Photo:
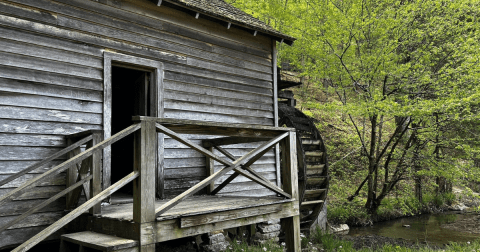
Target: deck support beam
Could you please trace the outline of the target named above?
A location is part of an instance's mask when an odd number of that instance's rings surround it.
[[[149,121],[141,121],[141,129],[135,132],[134,139],[134,171],[138,172],[139,176],[133,182],[133,221],[136,227],[134,232],[140,242],[139,245],[139,250],[142,252],[146,251],[151,252],[155,251],[155,236],[150,236],[143,231],[145,230],[142,226],[146,225],[155,221],[155,188],[156,166],[157,136],[155,122]],[[144,239],[148,237],[150,239]]]
[[[289,132],[289,136],[284,139],[282,146],[282,158],[283,188],[285,192],[291,194],[293,198],[298,199],[299,197],[298,188],[297,169],[296,154],[297,156],[296,141],[296,132]],[[287,248],[287,251],[292,252],[301,251],[300,225],[299,210],[299,204],[296,204],[296,210],[297,214],[293,216],[282,219],[282,225],[284,229]]]

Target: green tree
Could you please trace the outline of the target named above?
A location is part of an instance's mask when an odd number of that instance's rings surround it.
[[[445,158],[453,157],[460,152],[452,152],[450,156],[444,151],[450,148],[461,148],[463,154],[476,153],[475,140],[456,137],[454,125],[475,125],[474,121],[478,119],[476,109],[479,103],[480,88],[477,84],[480,71],[479,56],[479,0],[450,1],[388,0],[229,0],[232,4],[261,19],[270,25],[298,39],[292,47],[280,46],[280,59],[289,62],[311,81],[317,80],[317,84],[328,92],[336,95],[338,102],[321,104],[313,100],[305,105],[312,109],[335,110],[343,113],[356,133],[367,160],[365,168],[368,172],[352,199],[367,185],[367,201],[365,206],[373,215],[382,201],[393,189],[398,182],[414,175],[421,196],[422,176],[444,177],[451,178],[460,175],[454,164]]]

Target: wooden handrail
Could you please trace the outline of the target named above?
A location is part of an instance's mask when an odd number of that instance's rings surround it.
[[[90,208],[99,203],[106,198],[139,176],[139,172],[133,172],[128,175],[119,181],[109,187],[103,191],[63,217],[39,233],[23,243],[18,247],[11,251],[13,252],[22,252],[27,251],[40,242],[58,230],[83,213]]]
[[[229,165],[214,173],[194,186],[190,188],[184,192],[161,206],[155,210],[155,214],[157,217],[170,209],[182,201],[186,198],[192,195],[207,186],[213,181],[219,178],[228,172],[244,164],[252,158],[258,157],[258,155],[267,151],[277,143],[289,135],[289,131],[274,138],[258,147],[247,154],[238,159]],[[171,134],[182,141],[183,139],[183,144],[188,144],[193,146],[197,146],[196,145],[187,140],[182,138],[175,134]],[[172,133],[165,130],[163,126],[162,126],[157,123],[157,128],[166,134],[170,134]],[[212,158],[216,157],[216,155],[213,155]]]
[[[227,166],[232,166],[235,164],[227,160],[218,156],[202,147],[188,140],[183,138],[171,130],[165,127],[158,123],[156,123],[157,130],[165,134],[195,150],[210,158],[211,158]],[[291,198],[291,195],[287,194],[280,188],[275,185],[271,184],[270,182],[266,183],[256,172],[250,169],[255,176],[250,175],[249,173],[245,172],[237,167],[232,169],[234,169],[236,173],[235,177],[240,174],[269,189],[286,197]],[[260,157],[264,155],[273,145],[258,153],[249,161],[245,167],[248,167]],[[231,182],[234,178],[228,180],[225,185]],[[214,194],[219,190],[215,190],[211,193]]]
[[[39,168],[51,161],[66,154],[71,151],[80,146],[91,140],[92,140],[92,136],[90,135],[61,150],[50,156],[46,158],[41,161],[34,164],[17,173],[12,175],[4,180],[0,181],[0,187],[24,175],[29,172]]]
[[[93,155],[93,153],[102,149],[112,144],[139,129],[142,126],[139,124],[134,124],[105,140],[101,142],[89,149],[66,161],[58,165],[46,172],[28,181],[19,187],[0,197],[0,206],[4,204],[7,199],[11,199],[21,194],[25,190],[31,188],[40,184],[42,180],[49,178],[63,171],[76,164]]]
[[[68,193],[72,191],[76,188],[82,185],[93,178],[93,175],[89,175],[83,179],[67,188],[63,190],[47,200],[32,208],[27,211],[13,220],[1,227],[0,228],[0,233],[32,214],[46,206],[56,200]]]

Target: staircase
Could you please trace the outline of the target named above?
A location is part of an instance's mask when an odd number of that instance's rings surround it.
[[[139,251],[138,246],[138,241],[127,239],[109,235],[87,231],[75,233],[62,235],[61,238],[60,252],[83,252],[92,250],[93,251],[116,252],[135,252]]]

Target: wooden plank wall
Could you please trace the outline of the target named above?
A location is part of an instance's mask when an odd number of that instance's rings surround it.
[[[102,129],[103,93],[103,54],[105,50],[162,61],[165,67],[165,117],[198,120],[266,125],[274,125],[272,77],[272,42],[270,38],[231,28],[164,7],[158,7],[146,0],[0,0],[0,179],[18,171],[65,146],[63,135],[90,129]],[[165,176],[166,196],[171,197],[190,187],[206,176],[205,158],[171,139],[165,139]],[[0,249],[14,242],[22,242],[22,235],[27,236],[51,223],[61,215],[61,210],[65,202],[61,199],[30,219],[1,234]],[[64,188],[64,174],[52,181],[44,184],[36,190],[25,194],[14,205],[8,204],[0,208],[0,225],[47,197]],[[271,195],[271,193],[239,176],[232,185],[224,189],[225,194]],[[251,167],[276,182],[274,155],[272,151]],[[256,145],[244,144],[227,148],[236,156],[245,154]],[[25,177],[0,188],[0,195],[19,185]],[[32,172],[29,176],[46,171],[49,167]],[[202,136],[192,136],[199,144]],[[62,160],[57,160],[48,166],[51,167]]]

